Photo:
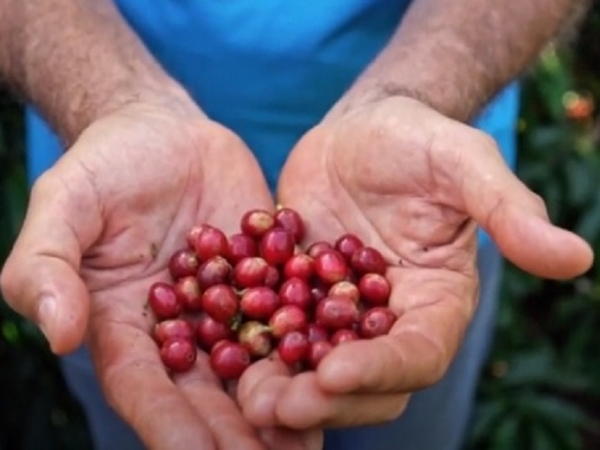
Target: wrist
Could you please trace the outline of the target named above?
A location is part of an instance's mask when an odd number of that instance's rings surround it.
[[[165,74],[161,73],[147,73],[141,74],[130,73],[112,77],[110,82],[95,83],[93,79],[86,83],[74,83],[74,88],[79,85],[80,89],[66,89],[72,91],[65,101],[54,103],[48,115],[53,126],[67,147],[72,144],[84,129],[94,122],[118,111],[133,105],[145,105],[168,108],[172,110],[174,115],[183,116],[188,115],[193,108],[195,113],[201,113],[187,93],[179,84]]]

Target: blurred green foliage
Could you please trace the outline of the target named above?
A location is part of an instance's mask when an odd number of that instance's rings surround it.
[[[575,450],[600,448],[600,266],[597,262],[586,276],[567,282],[544,281],[524,274],[509,264],[506,269],[494,348],[479,390],[479,402],[471,437],[471,449],[502,450]],[[545,199],[552,220],[584,237],[598,253],[600,248],[600,120],[594,109],[594,99],[600,99],[600,9],[597,2],[575,45],[567,48],[550,48],[545,51],[525,82],[519,131],[520,151],[518,174],[525,183]]]
[[[526,275],[508,264],[505,273],[495,343],[480,385],[469,447],[474,450],[588,450],[600,448],[600,290],[599,265],[595,264],[586,276],[567,282],[545,281]],[[552,220],[583,235],[596,250],[600,250],[600,120],[594,109],[594,99],[600,99],[600,8],[597,3],[586,21],[577,43],[569,48],[548,48],[525,80],[519,134],[520,145],[519,176],[546,200]],[[58,366],[37,329],[14,313],[0,300],[0,450],[62,450],[91,448],[84,417],[80,408],[67,391]],[[0,262],[4,261],[23,219],[27,198],[23,148],[24,139],[21,109],[7,94],[0,93]]]

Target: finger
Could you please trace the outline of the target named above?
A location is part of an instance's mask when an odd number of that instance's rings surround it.
[[[278,450],[282,449],[289,450],[323,450],[323,431],[320,429],[296,430],[280,427],[259,428],[258,432],[262,440],[270,450]]]
[[[292,374],[289,368],[274,355],[268,358],[257,361],[250,366],[244,373],[240,379],[237,388],[237,398],[244,415],[254,426],[261,427],[269,427],[274,425],[275,421],[275,407],[279,391],[291,380]],[[252,394],[257,385],[261,383],[267,379],[270,388],[264,392],[264,395],[254,395]]]
[[[543,201],[523,184],[508,168],[502,159],[493,140],[481,133],[468,134],[470,142],[455,143],[464,148],[475,147],[475,151],[467,157],[460,160],[460,170],[454,171],[456,185],[460,187],[463,206],[476,221],[490,234],[505,256],[522,269],[538,276],[556,279],[566,279],[582,274],[590,268],[593,260],[592,248],[581,238],[570,232],[550,224]]]
[[[175,376],[174,380],[176,384],[182,391],[185,397],[192,405],[203,422],[212,432],[219,450],[236,450],[240,449],[255,450],[268,449],[261,442],[254,430],[245,419],[234,400],[225,392],[217,379],[210,369],[208,358],[206,354],[200,353],[196,362],[194,370]]]
[[[96,199],[78,180],[63,180],[56,172],[52,171],[44,175],[33,188],[25,221],[18,238],[2,271],[0,283],[5,299],[12,308],[37,324],[45,334],[53,352],[60,354],[72,351],[81,343],[86,326],[89,310],[89,299],[88,292],[78,273],[82,251],[96,239],[100,232],[101,221],[95,211]]]
[[[400,268],[389,271],[393,288],[389,304],[399,317],[388,335],[369,340],[350,342],[335,348],[321,361],[317,372],[320,385],[327,393],[407,393],[429,386],[440,380],[447,370],[458,349],[475,309],[476,299],[476,281],[458,273],[437,269]]]
[[[384,422],[398,418],[406,406],[409,396],[402,394],[389,395],[349,394],[338,395],[324,392],[320,386],[316,374],[312,372],[305,372],[298,375],[277,386],[275,415],[274,419],[276,425],[299,430],[312,429],[319,427],[344,427],[370,425]],[[273,380],[262,380],[254,389],[250,396],[249,401],[253,401],[252,396],[275,396],[271,391]]]
[[[173,383],[159,359],[156,343],[143,331],[125,322],[118,322],[98,316],[91,323],[90,348],[102,387],[107,400],[115,410],[135,431],[147,447],[156,450],[186,450],[190,448],[213,450],[217,449],[212,433],[180,389]]]

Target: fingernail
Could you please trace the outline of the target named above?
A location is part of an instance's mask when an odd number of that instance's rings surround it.
[[[41,298],[39,307],[38,308],[37,321],[40,329],[48,341],[50,342],[48,328],[48,324],[52,323],[55,319],[57,309],[57,305],[55,297],[50,295],[46,295]]]

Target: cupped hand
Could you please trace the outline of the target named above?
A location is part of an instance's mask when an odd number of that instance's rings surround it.
[[[319,432],[297,433],[277,428],[257,431],[246,422],[235,402],[225,391],[210,369],[206,355],[201,354],[193,370],[172,380],[160,362],[157,347],[149,335],[155,318],[145,308],[148,287],[155,281],[167,279],[167,263],[170,255],[185,244],[185,232],[195,224],[210,223],[228,232],[236,231],[241,214],[249,208],[273,209],[273,203],[259,166],[241,140],[228,130],[207,119],[191,102],[178,100],[159,104],[138,102],[123,107],[91,124],[53,168],[40,177],[33,188],[25,223],[2,272],[1,286],[6,299],[15,309],[39,324],[56,354],[63,354],[73,350],[85,339],[90,348],[97,373],[108,401],[135,430],[148,448],[173,450],[194,448],[231,450],[246,449],[320,449]]]
[[[323,359],[317,371],[304,373],[293,377],[276,361],[264,361],[247,370],[240,383],[239,397],[246,417],[255,425],[280,425],[300,429],[318,426],[337,427],[380,423],[397,418],[406,406],[410,393],[431,385],[441,379],[455,355],[477,306],[478,278],[476,267],[477,224],[488,232],[508,259],[524,270],[538,276],[559,279],[577,276],[590,268],[593,256],[590,248],[580,237],[550,224],[543,202],[514,176],[506,166],[493,140],[481,132],[445,117],[417,101],[396,96],[327,118],[304,136],[290,155],[280,179],[278,198],[282,204],[297,209],[307,221],[308,241],[331,240],[345,232],[355,233],[368,244],[381,250],[392,266],[387,274],[392,283],[391,307],[399,316],[389,335],[372,340],[351,342],[337,347]]]

